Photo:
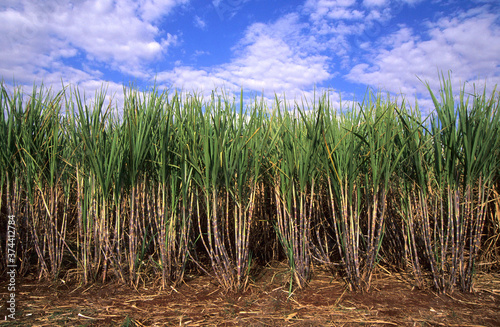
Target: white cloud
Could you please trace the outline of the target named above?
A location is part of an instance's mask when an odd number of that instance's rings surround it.
[[[59,15],[54,15],[50,29],[76,47],[83,50],[88,54],[89,58],[104,62],[110,63],[115,70],[120,70],[138,77],[145,77],[144,73],[139,73],[146,63],[158,59],[168,48],[171,44],[175,43],[175,37],[168,33],[164,39],[157,39],[159,32],[158,27],[142,21],[135,14],[136,9],[130,3],[124,2],[111,3],[107,5],[98,5],[93,1],[87,1],[83,3],[63,12]],[[162,12],[160,7],[157,12]]]
[[[195,26],[201,29],[205,29],[206,27],[206,22],[198,16],[196,15],[194,19],[194,22]]]
[[[381,7],[386,5],[387,3],[388,5],[388,0],[363,0],[363,5],[367,6],[368,7]]]
[[[326,59],[328,58],[318,55],[312,55],[301,57],[300,52],[290,46],[281,39],[277,39],[266,34],[258,36],[255,41],[247,45],[240,57],[228,64],[223,66],[225,71],[224,75],[233,80],[235,84],[257,91],[268,91],[281,93],[286,90],[298,90],[306,87],[310,87],[315,83],[319,83],[330,77],[327,70]]]
[[[372,52],[366,62],[354,66],[347,75],[348,79],[354,82],[364,83],[396,93],[403,92],[409,97],[418,93],[427,94],[426,88],[416,77],[428,82],[433,90],[439,90],[438,71],[452,71],[455,91],[460,89],[466,81],[470,84],[483,85],[486,78],[491,85],[500,83],[500,68],[498,64],[498,55],[500,51],[500,26],[495,22],[498,17],[487,12],[484,7],[480,10],[475,9],[451,18],[442,18],[436,23],[428,24],[427,29],[424,33],[425,38],[420,36],[408,27],[402,26],[399,31],[381,40],[381,46]]]
[[[331,53],[340,61],[340,67],[345,68],[350,67],[356,58],[351,52],[358,47],[362,48],[367,46],[366,41],[374,36],[374,34],[381,34],[383,30],[382,25],[389,21],[393,14],[394,6],[388,6],[386,2],[379,0],[372,0],[367,2],[363,8],[356,0],[308,0],[303,7],[302,14],[308,17],[310,24],[310,33],[316,37],[316,42],[318,49]]]
[[[330,19],[357,20],[364,18],[364,13],[354,8],[356,4],[356,0],[309,0],[304,4],[305,11],[309,13],[312,20],[318,22],[325,18]]]
[[[139,0],[139,10],[141,14],[142,19],[148,22],[152,22],[161,18],[165,16],[175,7],[179,5],[183,5],[189,3],[189,0]]]
[[[314,47],[310,48],[316,42],[300,32],[304,26],[300,23],[297,15],[287,15],[273,24],[256,23],[247,28],[245,35],[233,49],[235,56],[230,62],[212,68],[199,70],[187,67],[177,67],[173,71],[160,73],[157,78],[161,82],[167,82],[184,89],[189,89],[211,88],[222,85],[231,90],[238,90],[242,86],[245,90],[259,92],[263,91],[266,95],[279,94],[286,91],[287,96],[294,97],[303,95],[304,89],[312,89],[315,83],[321,83],[332,76],[328,71],[327,57],[315,53]]]
[[[187,0],[171,1],[112,1],[88,0],[69,3],[61,0],[39,1],[23,0],[9,3],[8,7],[0,10],[0,60],[0,74],[5,78],[15,77],[19,81],[45,80],[60,69],[60,77],[65,76],[65,71],[73,71],[74,67],[65,67],[62,63],[62,59],[69,59],[79,56],[83,58],[82,66],[94,63],[103,64],[117,71],[141,78],[147,78],[151,75],[146,66],[153,61],[160,59],[170,46],[176,43],[176,36],[166,33],[161,36],[159,29],[149,21],[166,14],[176,5],[186,3]],[[146,9],[156,4],[155,17]],[[141,11],[148,20],[141,20],[137,15],[137,11]],[[89,78],[83,71],[78,76]]]

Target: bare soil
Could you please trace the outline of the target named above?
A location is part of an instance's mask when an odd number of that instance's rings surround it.
[[[349,291],[340,277],[335,277],[329,272],[317,269],[308,287],[302,290],[297,290],[290,295],[286,283],[289,277],[284,263],[276,263],[273,267],[264,267],[246,291],[238,293],[223,292],[209,276],[188,276],[186,282],[178,286],[160,290],[157,285],[142,285],[136,289],[116,283],[81,285],[69,285],[61,280],[56,283],[41,283],[31,278],[21,278],[17,281],[16,304],[16,320],[3,321],[6,312],[7,286],[5,280],[0,283],[1,296],[0,325],[11,326],[316,326],[500,326],[500,274],[479,274],[476,279],[475,292],[470,294],[456,292],[450,295],[434,293],[430,290],[419,290],[413,287],[410,279],[403,275],[385,272],[377,274],[373,279],[371,292],[359,293]]]

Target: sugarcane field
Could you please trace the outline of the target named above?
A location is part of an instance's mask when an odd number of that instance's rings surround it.
[[[417,104],[371,89],[357,101],[333,102],[327,92],[310,99],[289,99],[277,93],[272,102],[257,96],[252,99],[215,90],[209,96],[176,90],[124,88],[122,102],[111,101],[105,85],[93,95],[76,86],[66,85],[58,92],[42,84],[33,86],[31,92],[1,84],[0,105],[3,111],[0,126],[0,325],[10,326],[500,326],[500,92],[477,88],[474,93],[452,88],[452,78],[441,73],[438,90],[426,84],[434,108],[425,116]]]

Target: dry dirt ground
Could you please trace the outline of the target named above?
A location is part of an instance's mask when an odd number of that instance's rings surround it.
[[[286,286],[287,269],[282,263],[263,269],[245,292],[238,294],[224,292],[207,276],[188,277],[186,282],[176,287],[163,290],[154,285],[142,285],[136,289],[115,283],[86,285],[67,285],[61,281],[50,284],[37,282],[29,277],[17,280],[16,305],[16,321],[4,321],[5,307],[8,294],[6,281],[0,282],[1,298],[0,325],[11,326],[500,326],[500,274],[479,274],[476,279],[475,294],[465,294],[456,292],[451,295],[438,295],[429,290],[419,290],[412,287],[410,281],[400,274],[380,273],[375,276],[370,293],[355,293],[348,291],[342,279],[322,270],[316,269],[312,280],[306,289],[294,292],[290,297]]]

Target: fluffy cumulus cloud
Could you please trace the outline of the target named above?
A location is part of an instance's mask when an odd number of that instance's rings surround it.
[[[188,0],[155,0],[133,1],[89,0],[69,2],[58,0],[44,1],[22,0],[20,1],[8,1],[0,10],[0,58],[3,62],[0,73],[4,78],[13,77],[22,81],[32,81],[36,78],[46,81],[55,71],[67,82],[77,82],[82,79],[96,78],[95,71],[86,72],[84,66],[93,66],[104,65],[109,68],[135,77],[144,78],[148,77],[147,64],[160,58],[176,40],[176,36],[166,33],[161,33],[154,22],[171,11],[174,6],[188,2]],[[63,62],[76,58],[80,65],[68,65]],[[74,70],[80,70],[76,75]]]
[[[308,17],[310,33],[315,36],[319,49],[334,54],[340,61],[340,65],[343,69],[349,66],[356,60],[356,56],[352,52],[365,46],[366,39],[373,37],[374,34],[381,34],[380,26],[394,16],[394,8],[399,11],[399,7],[394,5],[387,0],[368,0],[361,3],[354,0],[307,0],[304,5],[302,10],[302,14]]]
[[[391,8],[399,8],[401,4],[400,2],[393,3],[389,0],[363,0],[360,5],[359,1],[353,0],[307,0],[303,7],[303,12],[309,15],[312,22],[317,25],[335,25],[341,22],[348,25],[353,24],[360,26],[362,28],[377,20],[384,20],[390,17]]]
[[[114,69],[139,77],[145,77],[142,72],[143,64],[159,58],[164,51],[175,41],[175,37],[169,34],[164,38],[156,38],[159,33],[158,28],[151,24],[140,20],[135,14],[133,6],[128,6],[126,2],[112,2],[105,6],[100,2],[87,1],[72,9],[54,17],[52,29],[59,35],[67,40],[75,47],[84,51],[88,59],[111,63]]]
[[[243,38],[233,48],[234,57],[230,62],[203,70],[198,70],[188,67],[178,67],[172,71],[163,72],[157,76],[159,81],[166,82],[178,87],[195,89],[199,91],[209,90],[218,85],[233,91],[242,87],[246,90],[260,92],[271,96],[275,93],[285,92],[292,97],[300,97],[305,89],[312,88],[315,83],[319,83],[331,77],[328,68],[328,57],[311,53],[307,47],[312,42],[300,32],[302,26],[296,13],[286,16],[271,24],[255,23],[248,27]]]
[[[138,7],[141,17],[145,21],[149,21],[149,22],[157,20],[161,18],[173,10],[176,6],[181,5],[189,4],[189,0],[139,0],[138,3]]]
[[[353,53],[363,46],[363,35],[371,33],[370,29],[375,22],[385,22],[393,16],[388,0],[366,0],[361,4],[355,0],[306,0],[299,10],[285,15],[274,21],[266,23],[259,22],[249,25],[239,42],[231,50],[234,57],[227,63],[201,69],[180,64],[174,69],[158,74],[159,82],[189,90],[194,89],[199,91],[212,89],[215,85],[224,85],[227,89],[236,90],[240,87],[269,95],[286,92],[287,96],[297,98],[304,94],[310,94],[316,85],[321,84],[340,74],[339,69],[352,68],[352,63],[359,59],[359,55]],[[350,80],[361,82],[358,78],[350,76]],[[359,39],[357,43],[352,42],[353,37]],[[366,67],[360,64],[356,69]]]
[[[287,90],[296,92],[305,87],[309,87],[316,83],[322,82],[330,77],[327,67],[326,60],[327,58],[320,55],[312,55],[301,57],[300,52],[289,45],[282,39],[275,38],[267,34],[261,34],[252,43],[247,45],[241,55],[231,63],[224,65],[225,75],[237,84],[250,89],[258,91],[268,91],[281,93]]]
[[[355,8],[356,0],[308,0],[304,6],[306,10],[310,12],[311,18],[315,21],[319,21],[325,18],[332,19],[341,19],[354,20],[361,19],[364,15],[361,11]]]
[[[500,83],[500,67],[498,63],[498,55],[500,51],[500,27],[497,20],[497,16],[491,14],[484,8],[480,8],[461,13],[453,17],[443,18],[434,23],[428,23],[424,33],[418,33],[410,28],[403,26],[395,33],[384,38],[380,42],[368,56],[366,62],[354,66],[346,77],[354,82],[363,83],[383,88],[396,93],[401,91],[409,96],[418,93],[426,93],[425,85],[421,83],[416,83],[417,76],[422,80],[428,82],[433,89],[439,89],[438,70],[443,72],[452,71],[453,80],[457,83],[454,88],[458,88],[465,82],[481,86],[486,78],[492,84]]]

